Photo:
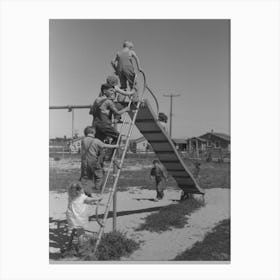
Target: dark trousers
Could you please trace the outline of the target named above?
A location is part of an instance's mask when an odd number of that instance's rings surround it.
[[[105,172],[101,163],[97,162],[82,162],[81,169],[81,181],[87,193],[91,193],[94,189],[100,191],[102,188],[103,181]]]
[[[102,141],[103,141],[108,137],[112,138],[112,144],[113,144],[117,143],[118,135],[119,137],[119,132],[113,127],[111,122],[108,122],[96,120],[97,121],[93,121],[93,126],[95,127],[96,131],[95,137]]]
[[[156,179],[156,185],[157,199],[162,199],[164,196],[165,180],[163,179]]]

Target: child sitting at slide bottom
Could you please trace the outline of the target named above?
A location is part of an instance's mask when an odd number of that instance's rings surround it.
[[[86,237],[85,234],[85,228],[88,223],[88,218],[89,216],[88,211],[87,204],[93,204],[96,202],[101,200],[102,198],[98,196],[90,197],[86,196],[83,190],[82,186],[80,182],[73,182],[68,189],[68,207],[66,213],[67,220],[69,232],[69,239],[66,250],[66,251],[62,253],[68,253],[74,246],[77,253],[78,248],[82,245]]]

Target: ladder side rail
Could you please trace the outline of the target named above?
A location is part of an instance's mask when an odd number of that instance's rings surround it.
[[[119,150],[119,148],[116,148],[113,153],[112,160],[111,158],[110,164],[106,173],[106,176],[104,181],[102,187],[100,195],[103,195],[104,192],[110,175],[112,171],[113,163],[117,154],[117,150]],[[95,212],[96,217],[96,221],[97,221],[99,225],[103,225],[102,224],[98,218],[99,214],[98,212],[100,203],[99,200],[96,205]],[[120,131],[121,132],[125,122],[128,114],[127,115],[126,113],[125,118],[122,124]],[[122,136],[120,132],[117,142],[117,145],[121,144],[120,143],[121,136]],[[129,103],[128,107],[129,105],[130,107],[132,98],[131,97]]]
[[[101,225],[95,245],[93,253],[94,254],[96,253],[97,249],[104,231],[107,218],[111,204],[113,199],[113,195],[115,192],[118,181],[122,167],[124,160],[128,147],[129,140],[131,136],[134,126],[137,115],[139,111],[140,106],[143,102],[143,99],[145,91],[145,87],[144,87],[140,101],[138,101],[136,109],[130,126],[128,136],[123,153],[122,154],[121,160],[120,169],[118,169],[117,176],[115,177],[113,186],[111,189],[108,201],[103,218],[103,222]]]
[[[117,154],[117,150],[119,149],[115,149],[113,153],[109,167],[104,181],[102,187],[101,192],[101,196],[104,193],[107,183],[108,180],[111,172],[112,171],[113,163]],[[117,141],[117,145],[119,145],[121,140],[122,135],[122,131],[128,115],[126,112],[124,120],[121,126],[119,134]],[[133,97],[131,96],[130,95],[129,100],[128,107],[130,107],[132,102]],[[135,87],[136,83],[137,76],[136,74],[133,87]],[[98,203],[96,208],[97,210],[98,208]]]
[[[112,171],[113,163],[117,154],[117,152],[118,148],[116,148],[113,153],[113,155],[111,159],[110,164],[108,168],[104,182],[102,186],[101,195],[103,194],[107,184],[108,179],[111,172]],[[119,145],[121,140],[122,135],[121,133],[128,114],[125,114],[125,117],[121,127],[119,137],[118,135],[117,143],[115,144]],[[128,106],[132,105],[131,104],[132,99],[131,97]]]
[[[147,84],[146,76],[143,70],[141,70],[138,68],[139,74],[140,73],[141,73],[143,77],[144,81],[144,88],[145,88],[149,91],[153,98],[156,104],[157,114],[158,116],[159,112],[159,104],[157,99],[155,95],[148,85]],[[137,68],[138,66],[138,65],[137,63]]]
[[[103,221],[101,225],[101,227],[99,231],[97,241],[96,241],[93,253],[94,254],[96,253],[97,249],[104,231],[106,222],[110,207],[112,203],[113,197],[113,195],[115,192],[118,181],[122,167],[123,163],[128,147],[129,139],[130,137],[134,126],[131,125],[129,131],[129,136],[126,142],[126,144],[124,150],[122,154],[120,169],[118,169],[117,176],[115,177],[113,186],[111,189],[109,196],[108,202],[106,206],[105,212],[103,217]],[[137,114],[138,111],[136,111],[134,115],[133,120],[135,121]]]

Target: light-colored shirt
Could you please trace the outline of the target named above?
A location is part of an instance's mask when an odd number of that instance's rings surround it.
[[[165,122],[159,121],[159,122],[163,127],[166,132],[167,132],[167,123]]]
[[[68,201],[68,207],[66,213],[67,220],[69,228],[76,228],[80,227],[84,228],[87,224],[88,222],[88,205],[84,203],[84,202],[87,197],[83,192],[81,195],[73,199],[72,200],[69,196]]]
[[[132,56],[132,52],[129,50],[125,48],[123,49],[117,53],[117,57],[118,65],[117,64],[118,71],[129,70],[127,69],[133,70]]]

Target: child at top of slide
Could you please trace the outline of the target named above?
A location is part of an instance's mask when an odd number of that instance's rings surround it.
[[[134,46],[132,42],[126,40],[123,44],[123,48],[119,51],[117,53],[115,58],[111,63],[114,69],[120,80],[121,89],[126,90],[127,88],[127,82],[131,91],[135,86],[135,79],[136,75],[135,72],[136,72],[133,65],[133,57],[135,60],[138,68],[141,72],[139,59],[134,50]],[[135,94],[135,100],[139,97]]]

